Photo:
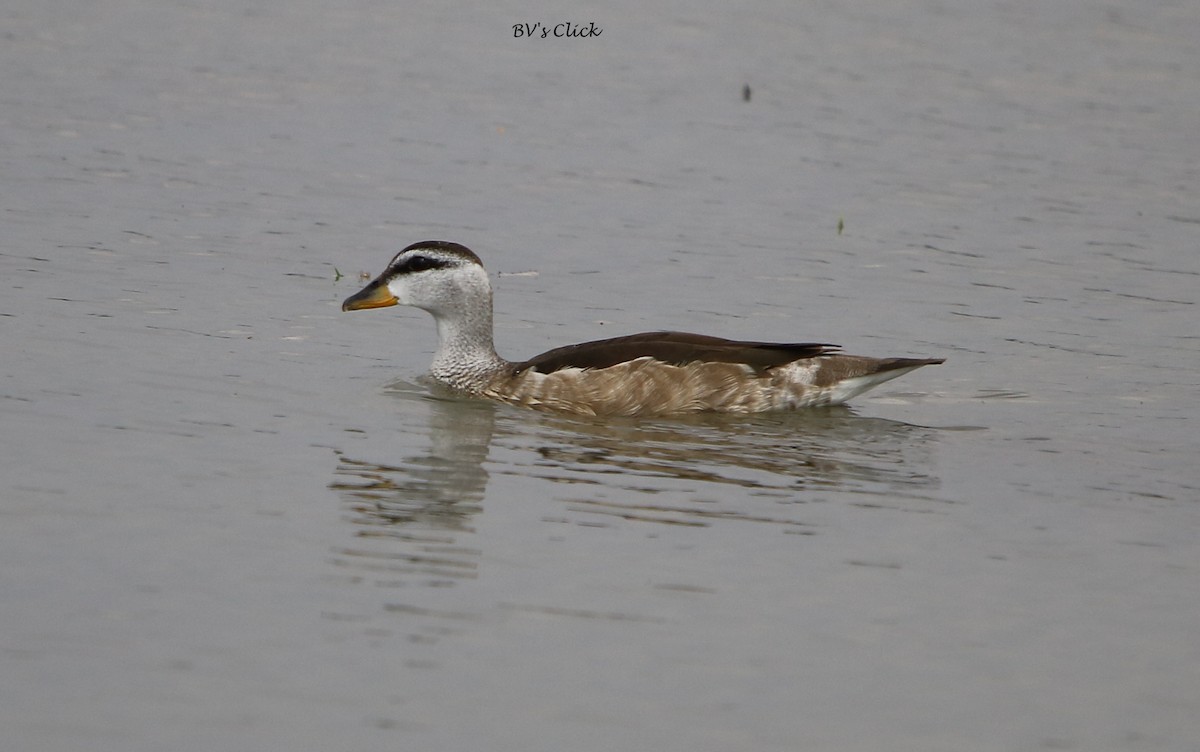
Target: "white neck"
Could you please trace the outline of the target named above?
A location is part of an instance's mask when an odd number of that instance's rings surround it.
[[[431,366],[431,375],[449,386],[471,392],[478,392],[490,383],[497,373],[504,371],[511,364],[499,357],[494,348],[492,304],[491,293],[489,289],[481,300],[472,300],[469,305],[452,305],[440,310],[430,310],[436,321],[439,338],[439,346]]]

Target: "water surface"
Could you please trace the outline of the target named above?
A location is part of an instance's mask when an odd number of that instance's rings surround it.
[[[1174,3],[765,3],[756,8],[608,5],[569,19],[605,30],[593,39],[513,39],[514,23],[568,21],[504,2],[476,12],[310,2],[245,6],[112,0],[79,8],[21,2],[1,14],[0,171],[7,186],[0,254],[0,440],[0,721],[10,746],[28,750],[394,749],[591,750],[1188,750],[1196,741],[1200,454],[1196,399],[1200,151],[1194,134],[1200,90],[1200,11]],[[447,398],[421,379],[434,346],[433,322],[417,310],[341,314],[339,304],[403,246],[426,237],[460,241],[478,251],[494,274],[500,352],[515,359],[570,342],[667,327],[742,338],[836,342],[852,353],[949,359],[885,385],[846,408],[744,418],[585,420]]]

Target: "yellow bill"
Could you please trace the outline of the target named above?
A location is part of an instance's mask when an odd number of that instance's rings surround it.
[[[398,303],[397,298],[391,294],[386,284],[377,279],[369,284],[359,292],[347,298],[342,305],[342,311],[360,310],[393,306]]]

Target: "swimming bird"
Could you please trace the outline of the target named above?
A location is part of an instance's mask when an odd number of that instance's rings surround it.
[[[510,362],[497,355],[493,339],[493,295],[489,277],[477,255],[461,244],[443,241],[425,241],[412,244],[395,255],[383,273],[342,303],[345,311],[404,305],[420,308],[433,315],[440,340],[430,370],[435,380],[464,394],[526,407],[600,416],[638,416],[698,412],[750,413],[840,404],[879,384],[926,365],[941,364],[945,359],[877,358],[841,354],[839,346],[829,344],[746,342],[680,332],[650,332],[559,347],[521,362]]]

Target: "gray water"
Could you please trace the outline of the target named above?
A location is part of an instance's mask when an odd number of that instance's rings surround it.
[[[1197,303],[1200,298],[1200,5],[1168,2],[817,2],[608,4],[568,9],[502,2],[466,12],[441,5],[17,0],[0,11],[0,173],[4,188],[0,250],[0,718],[6,750],[194,750],[1194,750],[1200,742],[1200,504]],[[341,313],[338,305],[403,246],[428,237],[459,241],[478,251],[494,274],[500,352],[516,359],[571,342],[664,327],[749,339],[837,342],[854,354],[947,358],[841,408],[745,418],[583,420],[447,398],[421,380],[435,343],[432,321],[415,309]],[[514,24],[569,21],[602,29],[594,38],[514,38]]]

